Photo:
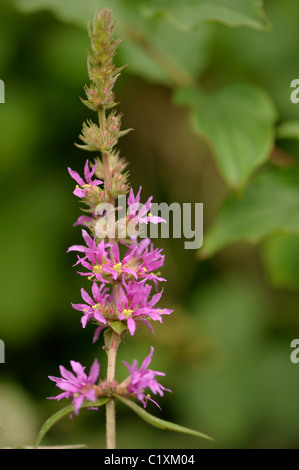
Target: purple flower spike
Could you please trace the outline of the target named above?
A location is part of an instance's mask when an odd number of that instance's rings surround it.
[[[57,387],[65,391],[55,397],[49,397],[49,399],[55,399],[59,400],[63,398],[73,398],[74,410],[75,414],[78,414],[84,399],[89,400],[93,402],[97,401],[97,396],[96,391],[93,387],[99,376],[100,370],[100,366],[96,358],[90,369],[88,377],[84,371],[86,369],[78,362],[74,361],[70,361],[71,366],[75,375],[62,366],[59,367],[60,371],[62,377],[49,376],[49,379],[55,382]]]
[[[128,387],[128,391],[131,393],[136,394],[137,398],[141,401],[145,409],[146,406],[146,400],[149,399],[154,403],[160,408],[158,404],[153,400],[149,397],[145,395],[144,390],[149,387],[153,394],[158,394],[163,397],[165,391],[171,392],[171,390],[167,389],[156,381],[155,377],[156,375],[161,376],[165,376],[165,373],[148,369],[152,359],[154,349],[155,348],[151,347],[151,351],[149,355],[144,360],[139,370],[137,360],[134,360],[132,365],[130,365],[126,362],[122,361],[128,369],[130,373],[130,381]]]

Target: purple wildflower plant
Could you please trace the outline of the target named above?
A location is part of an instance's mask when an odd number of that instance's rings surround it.
[[[98,114],[99,126],[91,121],[84,122],[81,137],[84,143],[83,147],[88,150],[94,150],[101,154],[102,158],[97,157],[92,165],[87,159],[84,166],[84,179],[75,171],[68,167],[69,175],[76,181],[77,185],[73,193],[86,206],[84,215],[80,216],[74,225],[83,225],[82,234],[85,244],[78,244],[70,246],[67,252],[77,252],[77,259],[74,265],[80,269],[79,274],[91,281],[91,296],[83,286],[81,290],[82,303],[72,303],[73,308],[82,313],[81,322],[83,329],[90,322],[96,325],[93,342],[97,340],[102,330],[105,329],[103,349],[107,352],[107,376],[97,384],[101,367],[95,358],[88,375],[80,362],[70,361],[73,373],[60,366],[61,377],[49,377],[63,392],[51,399],[71,398],[76,416],[85,399],[95,403],[99,397],[107,397],[106,409],[107,431],[107,448],[115,448],[115,414],[115,399],[118,395],[130,399],[135,396],[145,407],[147,399],[153,400],[145,395],[145,389],[149,388],[153,394],[163,395],[164,391],[170,391],[157,382],[156,376],[165,376],[163,372],[156,371],[149,369],[154,347],[138,369],[137,359],[130,365],[123,361],[130,373],[130,377],[120,385],[115,378],[115,364],[118,347],[126,335],[132,336],[136,333],[137,327],[147,325],[153,333],[152,323],[157,321],[161,323],[163,316],[171,314],[174,310],[157,306],[161,300],[163,289],[158,292],[158,283],[165,280],[158,271],[164,264],[164,256],[161,249],[155,248],[149,238],[138,241],[138,237],[129,235],[124,239],[117,234],[98,233],[96,227],[100,217],[105,216],[97,210],[100,203],[109,204],[114,215],[120,208],[115,205],[119,196],[129,192],[127,215],[121,221],[125,226],[165,222],[165,220],[150,213],[153,196],[149,197],[144,205],[140,205],[141,185],[136,196],[128,181],[127,163],[114,148],[120,137],[127,134],[128,130],[121,130],[121,115],[111,110],[116,104],[112,89],[121,69],[114,66],[113,58],[120,40],[114,40],[112,36],[114,26],[111,21],[111,14],[109,10],[103,10],[95,15],[93,28],[89,30],[92,51],[88,57],[88,73],[92,85],[85,87],[87,99],[82,102]],[[156,288],[156,293],[152,293],[153,283]]]
[[[129,371],[130,376],[125,382],[128,392],[136,396],[138,400],[140,400],[145,409],[146,406],[146,400],[149,400],[156,404],[160,409],[160,407],[149,395],[145,395],[145,391],[148,387],[152,392],[153,394],[163,396],[165,391],[171,392],[171,390],[167,389],[156,380],[155,376],[165,376],[166,374],[162,372],[152,370],[148,368],[151,362],[154,350],[154,347],[151,347],[150,353],[144,360],[139,370],[137,360],[133,360],[132,365],[129,365],[126,361],[122,361]]]

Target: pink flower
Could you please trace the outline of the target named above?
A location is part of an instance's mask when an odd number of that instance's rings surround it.
[[[92,169],[93,170],[89,170],[89,162],[87,159],[84,168],[84,176],[86,181],[83,180],[79,174],[75,171],[68,167],[68,171],[70,175],[78,184],[73,192],[73,194],[81,198],[85,197],[90,191],[93,187],[98,185],[103,184],[103,181],[96,179],[92,182],[92,178],[95,172],[97,164],[95,164]]]
[[[96,244],[95,237],[93,240],[88,233],[83,228],[82,235],[86,243],[86,246],[80,245],[74,245],[69,248],[66,252],[75,251],[84,253],[85,257],[81,259],[78,255],[78,260],[74,266],[80,264],[88,270],[85,272],[80,272],[78,273],[84,276],[88,276],[91,278],[95,277],[95,278],[100,281],[105,283],[109,282],[102,276],[102,268],[109,262],[108,258],[108,254],[105,250],[109,247],[112,247],[110,243],[105,244],[103,239],[99,244]]]
[[[107,284],[111,279],[116,280],[122,276],[123,273],[137,278],[136,272],[127,265],[131,255],[126,256],[121,260],[117,242],[112,245],[110,242],[105,244],[103,239],[97,245],[94,238],[93,240],[84,229],[82,230],[82,234],[87,246],[79,245],[73,245],[66,251],[78,251],[84,253],[86,257],[80,258],[78,255],[78,261],[74,265],[81,264],[87,271],[78,273],[84,276],[88,276],[90,279],[94,278],[99,281]]]
[[[149,239],[142,240],[139,244],[129,245],[124,257],[121,260],[118,244],[105,243],[102,239],[97,245],[96,241],[83,228],[82,234],[87,246],[81,245],[73,245],[66,252],[77,251],[85,254],[84,258],[79,256],[74,266],[81,264],[87,271],[78,273],[83,276],[87,276],[91,279],[95,279],[103,283],[108,283],[112,280],[122,280],[124,275],[129,279],[140,279],[153,280],[157,287],[157,281],[167,281],[154,272],[164,264],[164,255],[161,254],[162,249],[154,249],[152,244]]]
[[[126,325],[131,335],[134,335],[138,323],[144,323],[153,331],[152,325],[150,324],[150,320],[162,322],[162,315],[173,313],[173,310],[154,307],[156,303],[160,300],[163,291],[154,295],[149,300],[149,296],[151,292],[152,286],[145,284],[146,280],[138,281],[130,281],[127,285],[123,278],[122,284],[119,289],[119,294],[114,304],[114,292],[110,293],[109,290],[103,282],[99,287],[95,280],[92,285],[92,291],[93,299],[82,287],[81,295],[85,303],[72,304],[73,308],[83,313],[81,320],[82,327],[85,328],[87,323],[91,321],[99,325],[94,334],[93,343],[98,339],[100,333],[104,328],[109,326],[109,322],[120,321]]]
[[[148,369],[148,367],[151,362],[154,350],[151,346],[151,351],[149,355],[144,360],[139,370],[137,360],[134,360],[132,366],[126,362],[122,361],[128,369],[130,374],[130,380],[127,388],[130,393],[136,394],[137,398],[141,401],[145,408],[147,398],[153,402],[160,408],[158,404],[144,393],[145,389],[148,388],[155,394],[163,395],[165,391],[171,392],[171,390],[167,389],[156,381],[155,377],[156,375],[161,376],[165,376],[165,373]]]
[[[109,288],[104,288],[105,284],[101,284],[99,288],[95,280],[92,285],[93,300],[82,287],[81,292],[82,299],[87,303],[79,304],[71,304],[73,308],[84,313],[81,319],[82,328],[85,328],[88,321],[94,320],[98,323],[105,325],[108,323],[106,319],[101,312],[105,308],[107,299],[111,296],[107,293]]]
[[[50,380],[56,382],[56,386],[62,390],[65,391],[55,397],[49,397],[49,399],[54,399],[59,400],[63,398],[73,398],[74,411],[77,415],[82,404],[85,399],[93,402],[97,401],[97,395],[95,389],[93,387],[99,376],[100,370],[100,366],[96,358],[90,368],[90,372],[88,376],[84,372],[85,368],[78,362],[74,361],[70,361],[71,366],[75,375],[62,366],[59,367],[60,371],[62,377],[49,376]]]
[[[128,199],[128,213],[129,219],[134,221],[133,222],[136,224],[148,223],[151,222],[155,224],[162,222],[167,222],[160,217],[156,216],[152,216],[149,212],[151,207],[151,203],[153,196],[148,199],[144,205],[140,204],[140,195],[142,187],[140,186],[139,190],[136,196],[134,196],[134,193],[131,187]]]
[[[119,320],[126,321],[128,329],[131,335],[134,335],[137,323],[145,323],[153,333],[153,328],[149,321],[150,320],[162,322],[162,315],[166,315],[170,314],[174,311],[166,308],[163,309],[154,307],[154,306],[161,298],[163,291],[152,296],[150,300],[148,299],[151,292],[152,286],[145,284],[146,279],[138,282],[134,281],[130,281],[127,285],[124,279],[122,285],[119,290],[119,295],[116,300],[116,304],[119,312],[118,317]]]
[[[127,265],[135,271],[136,271],[138,278],[150,280],[153,280],[157,287],[157,281],[166,281],[166,279],[160,277],[154,272],[161,267],[164,263],[165,256],[161,254],[163,250],[161,249],[154,249],[153,244],[148,237],[139,242],[132,245],[125,245],[129,248],[125,254],[125,257],[127,261]]]
[[[73,225],[74,227],[80,225],[87,226],[93,222],[94,220],[94,218],[89,216],[83,215],[81,216],[79,216],[75,223]]]

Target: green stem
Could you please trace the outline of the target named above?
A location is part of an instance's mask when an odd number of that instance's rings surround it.
[[[115,412],[115,401],[113,397],[106,403],[106,445],[107,449],[115,449],[116,445],[116,435]],[[115,367],[117,351],[120,339],[120,337],[113,330],[108,350],[107,377],[107,383],[113,383],[115,379]],[[111,189],[112,178],[108,153],[103,153],[104,177],[106,192],[107,196]],[[102,133],[106,128],[107,123],[105,109],[101,109],[98,114],[99,123]],[[114,215],[108,207],[108,234],[112,226],[112,218]],[[114,198],[110,196],[107,201],[107,203],[114,205]],[[114,237],[109,237],[109,241],[116,242]]]
[[[106,445],[107,449],[116,449],[116,436],[115,413],[115,399],[112,397],[106,405]],[[116,357],[119,344],[120,340],[120,336],[113,331],[109,347],[108,353],[107,376],[107,382],[114,382],[115,378],[115,371]]]

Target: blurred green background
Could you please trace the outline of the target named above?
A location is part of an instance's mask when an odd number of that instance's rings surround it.
[[[80,228],[71,226],[80,213],[67,167],[82,171],[87,154],[73,145],[78,140],[83,120],[93,116],[79,99],[87,82],[86,56],[89,40],[86,30],[75,21],[77,2],[70,2],[69,15],[56,14],[58,2],[20,1],[0,2],[0,77],[5,83],[5,104],[0,104],[1,254],[0,338],[5,342],[6,364],[0,364],[0,446],[31,445],[43,421],[65,404],[45,399],[59,393],[47,375],[58,375],[59,364],[69,367],[70,358],[89,366],[97,355],[105,375],[105,353],[101,350],[102,340],[92,346],[93,326],[82,331],[79,314],[70,307],[71,302],[79,303],[82,280],[72,267],[74,257],[65,253],[70,245],[81,242]],[[119,352],[118,377],[125,378],[126,370],[120,360],[144,359],[153,344],[155,350],[152,367],[168,374],[160,381],[174,392],[158,400],[162,408],[162,414],[149,402],[148,411],[176,423],[199,430],[214,437],[213,443],[174,433],[155,430],[119,404],[117,412],[118,448],[299,448],[299,366],[290,362],[291,340],[299,337],[299,239],[297,233],[286,235],[280,231],[257,244],[238,240],[205,260],[194,250],[184,250],[184,239],[157,240],[155,244],[164,248],[166,259],[163,275],[168,279],[162,304],[176,311],[156,327],[154,337],[145,328],[121,345]],[[118,147],[130,163],[131,182],[135,190],[142,184],[144,201],[152,193],[156,202],[204,202],[204,234],[213,224],[222,203],[231,193],[216,164],[208,143],[193,132],[187,109],[174,103],[173,94],[179,84],[168,80],[160,61],[155,65],[131,42],[120,47],[117,62],[129,64],[115,86],[119,109],[124,114],[123,128],[133,127],[134,131],[120,141]],[[297,119],[299,106],[290,102],[290,81],[298,77],[299,5],[296,0],[267,0],[264,7],[272,26],[271,32],[206,21],[194,35],[192,46],[188,44],[189,33],[162,23],[155,40],[169,59],[173,54],[207,91],[221,84],[244,81],[256,84],[270,96],[277,113],[276,122]],[[83,411],[72,421],[66,418],[57,424],[45,438],[44,444],[53,445],[84,443],[93,448],[105,447],[104,412]],[[278,139],[267,165],[287,166],[299,158],[297,139]],[[95,2],[80,2],[86,8],[82,23],[92,18]],[[124,3],[107,1],[106,5],[115,9],[115,19]],[[127,15],[133,17],[134,1],[130,1]],[[182,46],[172,50],[177,41]],[[34,10],[41,5],[50,8]]]

